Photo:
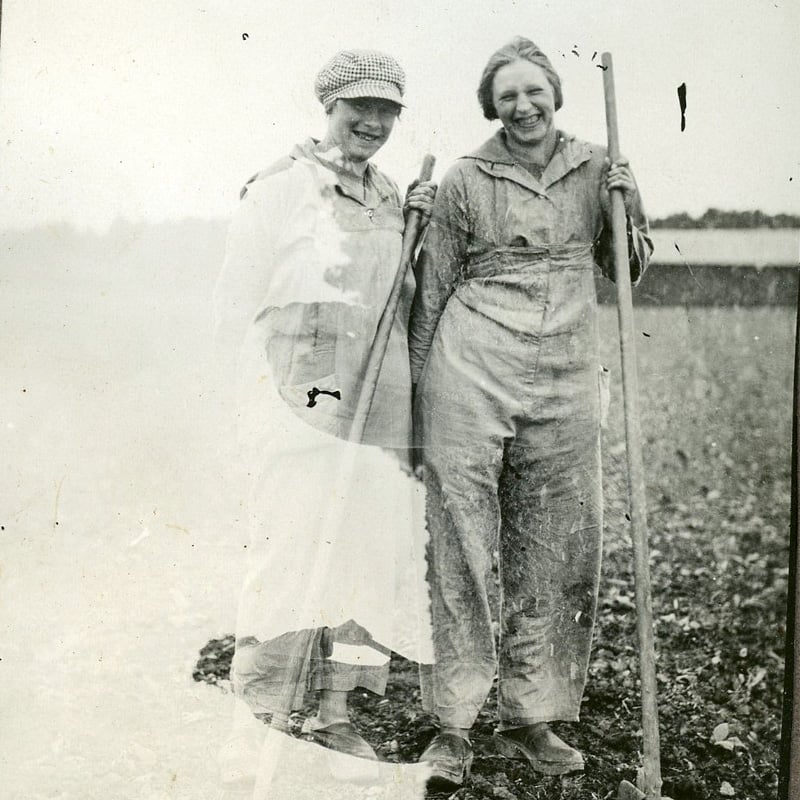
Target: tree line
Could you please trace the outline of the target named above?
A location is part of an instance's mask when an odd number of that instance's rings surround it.
[[[649,221],[652,228],[687,229],[705,229],[710,228],[731,229],[754,228],[800,228],[800,216],[791,214],[782,213],[774,215],[766,214],[759,210],[751,211],[727,211],[714,208],[710,208],[696,219],[684,211]]]

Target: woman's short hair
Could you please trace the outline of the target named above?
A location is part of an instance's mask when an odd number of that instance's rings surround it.
[[[500,68],[519,60],[526,60],[540,67],[545,73],[553,89],[556,112],[563,104],[563,98],[560,78],[546,55],[530,40],[521,36],[517,36],[494,53],[489,59],[482,74],[477,93],[479,101],[486,119],[493,120],[498,118],[493,101],[493,83],[495,75]]]

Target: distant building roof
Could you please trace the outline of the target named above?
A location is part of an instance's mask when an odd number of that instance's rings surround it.
[[[650,231],[655,247],[653,264],[699,264],[737,266],[741,265],[757,267],[774,266],[798,266],[800,262],[800,229],[778,229],[759,228],[755,229],[658,229]]]

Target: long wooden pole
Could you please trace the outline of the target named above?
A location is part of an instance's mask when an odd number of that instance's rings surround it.
[[[800,797],[800,700],[797,696],[798,683],[797,673],[800,662],[800,582],[798,578],[800,571],[800,547],[797,542],[800,531],[800,422],[800,282],[798,288],[795,339],[794,383],[792,421],[791,482],[790,519],[789,578],[787,609],[783,713],[780,760],[779,799],[784,800]]]
[[[638,385],[634,337],[632,294],[629,269],[626,214],[622,192],[614,189],[610,194],[615,274],[621,354],[631,527],[634,555],[634,570],[638,636],[640,649],[640,667],[642,708],[644,785],[640,787],[649,799],[658,800],[661,796],[660,746],[658,720],[656,675],[644,473],[641,449],[640,420],[638,406]],[[613,163],[620,157],[620,153],[612,57],[607,51],[602,57],[609,157]]]
[[[422,220],[421,213],[415,209],[409,212],[403,235],[400,261],[390,293],[378,323],[369,354],[349,436],[351,442],[361,441],[374,397],[380,372],[399,305],[405,280],[412,261],[419,236]],[[431,180],[435,163],[434,155],[426,154],[423,161],[419,177],[420,182]]]
[[[399,305],[403,286],[420,232],[422,214],[412,210],[408,216],[404,232],[398,269],[389,295],[378,323],[370,351],[366,360],[366,370],[357,402],[355,415],[349,432],[348,439],[338,466],[336,479],[330,495],[332,502],[330,511],[325,520],[325,530],[331,533],[334,544],[329,540],[318,548],[310,564],[305,580],[310,586],[329,578],[335,546],[335,539],[344,524],[353,492],[353,481],[359,457],[364,455],[360,445],[373,399],[392,327]],[[431,179],[435,158],[426,154],[420,175],[420,181]],[[319,618],[319,608],[309,606],[310,600],[300,598],[305,614],[312,618]]]

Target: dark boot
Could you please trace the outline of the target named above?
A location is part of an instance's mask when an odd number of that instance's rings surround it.
[[[462,786],[469,776],[473,757],[472,747],[470,741],[464,737],[448,733],[439,733],[434,738],[420,757],[418,762],[427,764],[431,767],[432,771],[427,783],[427,789],[434,791],[454,790]]]
[[[519,728],[494,732],[495,747],[502,756],[515,759],[525,759],[535,771],[548,775],[560,775],[584,770],[584,761],[581,753],[564,742],[552,731],[547,723],[542,722]]]

